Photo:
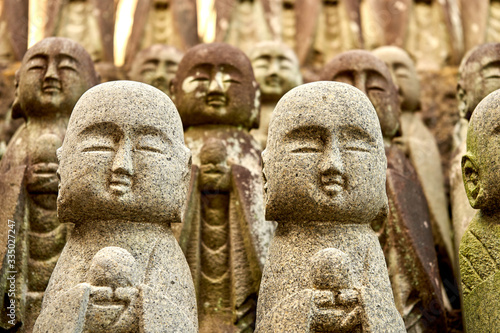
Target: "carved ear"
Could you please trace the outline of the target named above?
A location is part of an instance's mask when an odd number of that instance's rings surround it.
[[[176,78],[174,78],[170,81],[169,86],[169,90],[171,94],[171,99],[175,104],[175,94],[176,96],[175,88]]]
[[[268,190],[267,177],[265,171],[265,161],[266,151],[265,149],[262,153],[262,170],[263,184],[264,198],[264,202],[267,203],[267,188]]]
[[[467,99],[466,91],[465,90],[460,83],[458,83],[457,88],[457,93],[458,105],[459,113],[462,118],[469,119],[470,117],[471,116],[467,117],[468,102]]]
[[[469,155],[464,155],[462,158],[462,173],[465,189],[470,205],[475,209],[480,209],[484,200],[484,194],[482,190],[480,182],[478,169],[474,160],[474,157]]]

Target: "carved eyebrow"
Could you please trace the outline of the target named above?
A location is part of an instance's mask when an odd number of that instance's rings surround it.
[[[148,135],[159,136],[163,141],[167,143],[171,143],[171,141],[167,136],[165,132],[153,126],[147,125],[141,125],[135,128],[134,129],[135,135]]]
[[[382,75],[379,71],[371,69],[369,69],[366,71],[367,75],[367,79],[370,76],[374,77],[374,78],[383,80],[386,83],[388,83],[388,79]]]
[[[79,62],[76,58],[72,56],[67,54],[62,53],[57,55],[57,59],[58,61],[67,60],[76,64],[79,64]]]
[[[43,54],[36,54],[32,56],[27,60],[29,61],[37,59],[47,60],[48,56]]]
[[[119,126],[111,122],[102,122],[98,123],[92,124],[83,129],[78,135],[79,136],[83,137],[91,135],[96,135],[111,137],[115,137],[123,133]]]
[[[297,128],[295,128],[289,131],[285,134],[285,140],[292,140],[298,137],[305,136],[320,138],[323,142],[327,134],[327,129],[321,126],[315,125],[304,125],[306,126],[301,126]]]
[[[340,126],[340,136],[344,138],[344,139],[359,140],[363,141],[371,145],[375,146],[377,145],[375,137],[365,129],[357,125],[351,124],[347,124],[349,125],[344,125]]]
[[[482,70],[488,70],[492,68],[493,68],[497,67],[496,68],[500,67],[500,61],[496,60],[497,61],[493,61],[488,63],[484,66],[483,66]]]
[[[152,58],[148,59],[145,59],[147,60],[143,62],[142,65],[151,64],[157,65],[159,62],[159,60],[157,59]]]

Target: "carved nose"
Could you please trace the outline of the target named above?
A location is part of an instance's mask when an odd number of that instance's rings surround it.
[[[220,73],[217,73],[213,79],[211,81],[209,87],[209,92],[216,92],[223,93],[223,84],[222,80],[221,75]]]
[[[59,78],[57,70],[57,66],[53,61],[49,61],[47,69],[45,73],[45,79],[49,78],[58,80]]]
[[[272,61],[268,69],[268,73],[266,73],[270,76],[271,75],[276,75],[280,72],[279,71],[280,66],[278,61]]]
[[[339,149],[337,146],[331,145],[328,150],[325,151],[321,160],[320,165],[320,171],[323,175],[328,174],[340,174],[340,175],[344,174],[344,166],[341,154]]]
[[[122,174],[130,176],[134,174],[133,164],[133,160],[131,143],[127,139],[124,143],[120,145],[116,153],[113,161],[112,170],[113,173]]]

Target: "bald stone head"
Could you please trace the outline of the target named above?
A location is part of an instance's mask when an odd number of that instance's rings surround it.
[[[483,99],[478,105],[471,116],[467,136],[467,151],[462,160],[462,168],[464,184],[471,206],[476,209],[480,209],[486,211],[500,211],[500,90],[496,90]]]
[[[415,67],[414,62],[409,55],[404,49],[394,46],[383,46],[372,51],[376,56],[385,62],[391,73],[393,82],[397,85],[401,109],[405,111],[415,111],[419,109],[420,99],[420,84]]]
[[[155,44],[143,50],[142,50],[136,55],[129,74],[129,79],[136,81],[146,83],[155,87],[167,94],[170,95],[170,83],[175,76],[177,71],[178,65],[184,54],[175,47],[163,44]]]
[[[219,43],[201,44],[188,50],[179,65],[177,73],[172,83],[172,89],[173,99],[178,109],[185,127],[200,125],[219,124],[241,126],[248,129],[258,127],[260,104],[258,85],[255,80],[250,60],[241,50],[227,44]]]
[[[500,43],[489,43],[480,45],[469,51],[463,59],[459,69],[459,80],[457,88],[457,95],[459,102],[459,110],[462,117],[466,119],[470,118],[476,107],[482,99],[495,90],[500,88]]]
[[[28,116],[45,116],[53,114],[64,114],[69,115],[77,101],[86,90],[99,83],[99,79],[90,56],[81,45],[67,38],[55,37],[48,37],[37,43],[28,50],[24,56],[20,68],[16,74],[16,97],[13,107],[13,114],[24,114]]]
[[[293,50],[283,43],[276,41],[265,41],[257,44],[249,53],[249,57],[251,61],[255,76],[260,88],[263,102],[276,102],[287,92],[298,85],[302,84],[302,77],[300,70],[299,62]]]
[[[400,110],[397,89],[392,80],[390,72],[385,63],[370,52],[362,50],[352,50],[340,54],[333,58],[324,68],[321,76],[323,80],[343,82],[354,86],[367,95],[375,108],[379,119],[384,138],[392,139],[398,133],[399,127],[399,116]]]
[[[299,86],[288,92],[278,103],[273,113],[270,124],[267,148],[262,154],[264,166],[263,170],[265,185],[266,219],[280,222],[295,221],[335,221],[341,223],[369,223],[381,213],[385,213],[387,205],[387,198],[385,190],[385,171],[387,166],[382,136],[377,115],[370,101],[362,92],[346,84],[335,82],[316,82]]]
[[[60,177],[61,181],[58,200],[58,215],[61,222],[85,223],[94,220],[125,220],[135,222],[146,222],[163,223],[180,222],[186,195],[190,172],[191,154],[189,150],[184,144],[182,123],[175,107],[171,100],[159,90],[146,84],[129,81],[115,81],[99,85],[86,92],[77,103],[70,119],[66,135],[62,147],[58,152]]]

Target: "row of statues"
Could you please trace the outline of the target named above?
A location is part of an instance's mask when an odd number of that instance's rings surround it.
[[[9,267],[9,229],[1,227],[0,253],[4,258],[0,279],[3,294],[1,320],[2,328],[21,332],[66,330],[89,332],[179,331],[222,332],[332,331],[427,332],[446,330],[459,298],[453,298],[455,279],[462,278],[466,327],[492,325],[492,320],[467,317],[480,306],[494,316],[495,295],[485,299],[482,295],[495,287],[495,238],[482,227],[484,218],[494,218],[494,187],[479,186],[483,167],[494,168],[494,161],[481,162],[481,154],[493,154],[481,146],[486,125],[469,126],[466,152],[464,132],[478,103],[497,87],[498,44],[478,45],[461,61],[458,94],[462,119],[456,129],[457,154],[450,172],[452,224],[448,212],[446,188],[438,145],[421,118],[418,80],[414,63],[403,49],[392,46],[369,51],[355,50],[340,53],[317,72],[321,80],[343,82],[301,85],[300,59],[285,43],[266,41],[255,45],[247,55],[229,44],[199,44],[183,54],[175,47],[157,44],[140,51],[130,68],[129,78],[155,86],[119,81],[91,88],[100,82],[90,53],[73,41],[59,37],[45,39],[28,50],[15,77],[16,89],[11,115],[25,119],[12,138],[0,163],[1,219],[15,221],[15,260]],[[479,250],[488,252],[492,263],[485,264]],[[8,316],[10,304],[16,304],[15,320]],[[14,288],[8,278],[16,271]],[[458,248],[462,234],[467,245]],[[487,114],[494,100],[483,106]],[[480,124],[494,124],[494,120],[480,120]],[[480,210],[467,231],[476,209]],[[466,186],[461,181],[462,167]]]

